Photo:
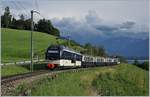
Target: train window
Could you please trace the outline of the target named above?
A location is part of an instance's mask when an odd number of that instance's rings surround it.
[[[76,59],[75,58],[75,54],[70,52],[64,51],[63,50],[62,58],[72,60]]]
[[[76,57],[75,56],[76,60],[80,61],[82,57],[81,55],[76,55],[78,54],[75,55]]]
[[[86,61],[86,57],[84,57],[84,61]]]
[[[101,62],[101,59],[97,59],[97,62]]]
[[[88,62],[89,61],[89,57],[86,57],[86,61]]]
[[[63,51],[62,58],[65,59],[67,58],[67,52]]]
[[[71,59],[74,60],[76,59],[76,56],[73,52],[72,55]]]

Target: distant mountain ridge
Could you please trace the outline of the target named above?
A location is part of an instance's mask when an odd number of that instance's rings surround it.
[[[119,37],[121,38],[114,38],[106,40],[100,43],[106,48],[109,53],[114,54],[119,54],[126,57],[148,57],[149,55],[149,40],[148,38],[144,39],[136,39],[124,37]]]
[[[74,40],[75,40],[80,43],[85,44],[83,43],[89,42],[94,45],[96,45],[103,46],[109,54],[114,55],[120,55],[126,57],[126,58],[131,57],[137,57],[148,58],[149,56],[149,39],[148,37],[144,39],[133,38],[127,37],[113,37],[109,38],[99,37],[99,38],[97,37],[89,39],[86,41],[82,38],[78,39],[80,38],[76,36],[73,36]]]

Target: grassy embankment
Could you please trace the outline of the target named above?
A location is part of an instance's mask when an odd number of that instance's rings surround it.
[[[148,76],[148,71],[146,71],[133,65],[123,64],[119,65],[114,66],[116,67],[110,68],[112,67],[107,67],[93,68],[89,70],[77,72],[71,73],[73,72],[67,73],[69,72],[65,73],[58,74],[56,78],[55,79],[51,79],[51,78],[47,76],[39,80],[33,81],[35,82],[29,83],[32,85],[25,84],[18,86],[19,87],[15,89],[17,90],[12,92],[15,93],[12,95],[24,94],[24,92],[29,95],[40,96],[52,96],[56,95],[56,96],[60,95],[64,96],[69,95],[75,96],[79,95],[81,96],[86,95],[84,96],[95,95],[112,95],[112,96],[116,95],[120,96],[119,95],[125,96],[124,95],[132,96],[131,95],[137,96],[141,96],[148,95],[149,88],[148,87],[149,79],[148,81],[149,74]],[[26,92],[29,91],[31,92]]]
[[[25,68],[21,66],[17,66],[14,65],[10,66],[5,66],[1,68],[1,76],[5,76],[17,74],[28,72],[29,72],[29,69]]]
[[[2,49],[1,49],[2,54],[1,59],[2,57],[2,63],[6,63],[18,61],[29,60],[30,58],[30,31],[23,30],[19,30],[3,28],[1,30],[2,42],[2,46],[1,44]],[[46,50],[49,45],[54,44],[65,44],[68,42],[65,40],[61,40],[63,39],[56,40],[56,37],[45,33],[35,32],[33,34],[33,41],[34,45],[33,45],[35,57],[38,55],[40,58],[44,59],[45,53]],[[14,66],[13,69],[11,67],[13,66],[4,66],[6,67],[2,68],[2,75],[10,75],[14,74],[21,73],[28,71],[30,71],[26,68],[18,66]],[[79,51],[83,49],[79,46],[76,45],[72,46],[71,47]]]
[[[15,65],[10,65],[6,66],[2,66],[1,69],[1,76],[6,76],[18,74],[29,72],[30,72],[30,66],[28,65],[21,66]],[[45,66],[47,65],[43,63],[37,63],[39,64],[34,64],[33,66],[34,68],[33,69],[34,71],[39,70],[44,70],[47,68]]]

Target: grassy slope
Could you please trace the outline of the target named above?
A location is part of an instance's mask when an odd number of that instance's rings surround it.
[[[30,31],[22,30],[18,30],[12,29],[2,28],[2,35],[1,33],[2,39],[2,62],[12,62],[22,60],[28,60],[30,57]],[[57,41],[55,36],[49,35],[44,33],[34,32],[33,35],[34,49],[34,53],[39,56],[43,58],[44,58],[44,55],[45,51],[50,44],[54,44],[59,43],[62,44],[66,42],[67,41],[61,40],[59,39],[57,43]],[[78,46],[75,46],[75,48],[82,49]]]
[[[148,95],[149,89],[149,76],[148,71],[146,71],[142,69],[132,65],[127,65],[123,64],[125,65],[120,65],[118,66],[116,71],[114,72],[110,72],[103,74],[99,74],[99,75],[93,82],[94,87],[97,89],[99,95],[108,95],[116,96],[114,95],[129,96],[144,96]]]
[[[148,77],[148,71],[145,71],[137,67],[132,65],[122,64],[123,65],[118,65],[113,68],[109,67],[92,68],[92,69],[75,73],[64,73],[60,74],[54,79],[53,80],[49,77],[48,76],[43,79],[41,78],[40,80],[33,82],[35,84],[33,85],[21,86],[29,89],[29,87],[27,86],[30,86],[31,93],[28,94],[37,96],[41,95],[42,96],[48,96],[53,95],[51,96],[58,95],[64,95],[62,96],[69,95],[75,95],[73,96],[81,95],[79,96],[83,95],[87,96],[88,95],[130,95],[148,95],[148,82],[149,84]],[[26,89],[19,90],[19,88],[17,88],[18,93],[23,90],[25,90]]]
[[[11,61],[17,60],[28,59],[30,58],[30,31],[20,30],[8,29],[2,28],[2,62],[8,62],[8,60]],[[43,54],[42,50],[43,52],[49,45],[53,43],[53,44],[56,43],[55,37],[50,35],[48,35],[44,33],[42,33],[34,32],[33,37],[34,37],[33,41],[34,39],[34,49],[36,54],[37,52],[41,54],[42,52]]]

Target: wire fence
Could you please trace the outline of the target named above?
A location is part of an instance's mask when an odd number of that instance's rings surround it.
[[[2,63],[1,66],[12,65],[27,65],[31,63],[31,61],[29,60],[25,60],[23,61],[19,61],[8,63]],[[36,59],[32,61],[35,63],[41,62],[45,62],[45,60],[43,59]]]

